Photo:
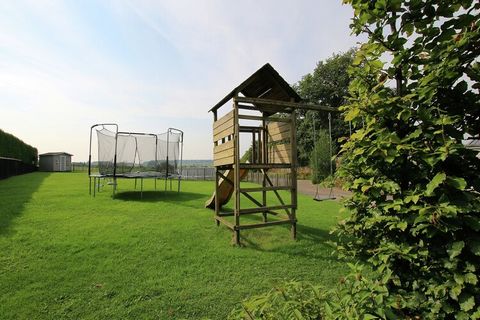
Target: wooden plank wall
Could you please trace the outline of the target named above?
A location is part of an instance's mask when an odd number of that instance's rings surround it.
[[[284,164],[291,163],[292,158],[291,155],[291,146],[290,142],[291,132],[291,124],[288,122],[269,122],[267,127],[268,129],[268,155],[269,163],[279,163]]]
[[[214,153],[214,166],[218,166],[230,164],[234,164],[234,144],[232,136],[234,133],[234,110],[228,113],[213,123],[213,131]]]

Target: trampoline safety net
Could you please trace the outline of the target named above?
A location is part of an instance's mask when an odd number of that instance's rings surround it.
[[[99,173],[102,175],[110,175],[114,174],[115,162],[115,153],[116,155],[116,166],[115,175],[134,173],[149,173],[167,176],[180,175],[181,149],[181,145],[183,142],[183,132],[170,129],[167,132],[160,134],[128,133],[120,132],[117,134],[103,127],[100,129],[96,129],[98,140],[98,159]]]

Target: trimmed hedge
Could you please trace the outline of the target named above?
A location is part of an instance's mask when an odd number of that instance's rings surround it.
[[[0,179],[4,179],[9,177],[36,171],[39,168],[33,164],[27,164],[21,161],[10,158],[0,158]]]
[[[36,166],[38,165],[38,153],[37,149],[25,143],[21,140],[11,134],[7,133],[0,129],[0,157],[9,158],[20,159],[23,163]]]

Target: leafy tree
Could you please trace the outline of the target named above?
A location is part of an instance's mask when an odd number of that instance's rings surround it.
[[[321,182],[331,174],[331,165],[334,171],[334,162],[331,158],[331,153],[334,154],[333,145],[332,148],[332,153],[330,150],[330,139],[328,131],[321,129],[318,133],[314,148],[313,149],[310,156],[310,167],[313,171],[312,177],[312,181],[315,185]]]
[[[365,258],[382,279],[386,289],[396,302],[385,307],[389,311],[390,317],[404,318],[415,317],[430,319],[480,319],[480,160],[474,152],[465,148],[461,141],[466,135],[478,137],[480,133],[480,66],[479,62],[480,42],[480,2],[469,0],[343,0],[355,9],[352,30],[357,34],[364,33],[368,34],[368,42],[362,45],[355,57],[348,103],[344,108],[346,121],[351,121],[357,130],[342,147],[343,159],[340,170],[354,196],[345,203],[351,215],[336,231],[346,240],[338,248],[347,255]],[[394,93],[388,85],[394,85]]]
[[[347,71],[352,62],[355,53],[354,49],[350,49],[349,51],[332,55],[332,56],[324,61],[319,61],[313,72],[304,76],[299,82],[294,85],[294,88],[302,98],[309,102],[337,108],[346,103],[346,97],[348,93],[348,88],[351,77]],[[300,111],[297,123],[297,145],[299,152],[299,161],[301,165],[307,165],[314,145],[313,133],[313,122],[315,122],[317,131],[321,128],[328,129],[328,118],[327,114],[323,112],[307,111]],[[335,142],[341,137],[347,135],[349,129],[341,117],[340,113],[332,113],[332,128],[333,138]]]

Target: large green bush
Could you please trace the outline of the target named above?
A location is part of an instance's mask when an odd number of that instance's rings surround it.
[[[37,149],[25,143],[19,139],[12,135],[1,130],[0,131],[0,157],[11,158],[18,159],[27,164],[38,165],[38,153]]]
[[[351,121],[356,132],[342,145],[342,162],[340,174],[354,195],[344,203],[351,215],[337,227],[336,234],[343,240],[336,245],[340,255],[366,262],[366,273],[356,264],[353,272],[344,278],[336,289],[327,292],[319,308],[319,318],[338,319],[480,319],[480,160],[475,152],[464,147],[462,140],[468,136],[480,138],[480,2],[469,0],[343,0],[354,8],[355,14],[352,25],[355,34],[367,34],[368,42],[362,45],[355,57],[349,100],[344,108],[346,121]]]
[[[308,320],[323,319],[323,309],[325,297],[323,290],[319,287],[306,283],[291,281],[278,288],[273,289],[269,292],[265,294],[252,297],[243,302],[240,306],[233,310],[229,317],[230,320],[241,319],[262,319],[266,320],[291,319],[303,319]]]
[[[352,121],[357,130],[343,146],[342,176],[349,181],[348,186],[354,195],[346,204],[352,215],[338,228],[338,234],[347,240],[338,248],[349,256],[365,258],[380,276],[388,274],[385,285],[390,295],[399,297],[394,317],[480,319],[480,161],[474,152],[465,148],[461,141],[468,135],[478,137],[480,133],[480,66],[479,62],[480,42],[480,2],[470,0],[431,0],[427,1],[345,0],[356,10],[352,26],[355,33],[365,33],[369,38],[355,56],[349,103],[344,109],[347,121]],[[391,84],[395,89],[392,95]]]

